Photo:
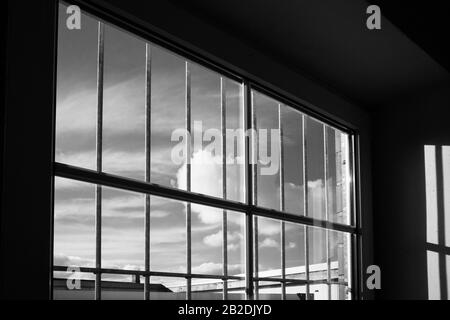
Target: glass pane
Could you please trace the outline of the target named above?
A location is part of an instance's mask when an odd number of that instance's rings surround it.
[[[345,284],[349,287],[351,287],[351,235],[346,233],[334,231],[328,231],[330,240],[330,263],[331,281],[338,281]]]
[[[318,284],[311,284],[310,287],[310,295],[312,298],[312,300],[328,300],[329,298],[329,285],[327,284],[320,283]]]
[[[328,279],[327,249],[327,230],[313,227],[308,227],[309,247],[309,279],[312,281],[327,281]],[[311,293],[314,291],[310,291]]]
[[[106,274],[101,274],[101,300],[144,300],[144,282],[143,277],[132,275]]]
[[[95,263],[95,186],[90,184],[75,181],[56,177],[55,182],[54,207],[54,266],[61,266],[94,267]]]
[[[259,281],[255,283],[255,289],[258,293],[256,297],[257,297],[258,300],[280,300],[282,299],[281,290],[281,285],[279,282]]]
[[[134,270],[144,270],[145,250],[145,223],[144,204],[145,198],[142,194],[103,187],[102,190],[102,268]]]
[[[306,300],[306,285],[304,285],[296,283],[286,283],[286,300]]]
[[[303,155],[303,144],[302,121],[303,115],[299,112],[289,107],[284,106],[281,113],[282,117],[283,154],[284,186],[285,211],[291,213],[299,215],[304,215],[304,202]]]
[[[184,202],[152,196],[150,200],[150,267],[151,271],[176,272],[186,272],[186,207]]]
[[[328,214],[328,219],[334,222],[346,224],[350,224],[350,182],[349,141],[348,135],[341,132],[330,127],[326,127],[327,140],[327,192]]]
[[[66,12],[67,6],[59,4],[59,15],[63,18],[59,19],[58,38],[56,112],[56,126],[55,161],[91,169],[96,169],[96,130],[97,108],[97,51],[98,21],[85,14],[81,15],[82,26],[81,30],[69,30],[66,25]]]
[[[223,274],[223,262],[222,258],[223,254],[223,233],[222,228],[223,214],[223,210],[205,206],[193,204],[191,204],[191,211],[192,209],[191,220],[192,264],[192,273],[215,275]]]
[[[104,46],[104,71],[103,114],[103,171],[137,179],[144,179],[145,161],[145,70],[146,54],[145,43],[134,36],[113,27],[105,25]]]
[[[171,141],[172,134],[175,130],[180,129],[184,130],[186,126],[185,121],[185,60],[167,51],[156,46],[152,46],[152,54],[151,96],[151,182],[170,187],[176,187],[185,189],[185,178],[181,170],[183,162],[179,163],[172,162],[172,149],[180,143],[178,140]],[[184,179],[184,185],[179,179]]]
[[[192,291],[191,296],[193,300],[223,300],[223,281],[219,279],[192,279],[191,287]]]
[[[331,287],[331,300],[351,300],[351,293],[350,288],[344,285],[332,284]]]
[[[325,174],[324,165],[324,128],[323,124],[307,116],[306,121],[306,161],[308,184],[308,216],[318,219],[326,219],[325,208],[325,199],[324,178]]]
[[[227,266],[228,270],[228,275],[239,276],[245,276],[245,258],[245,221],[246,217],[244,213],[239,212],[227,211],[227,248],[228,262]]]
[[[192,204],[191,207],[192,213],[191,217],[192,245],[192,273],[215,275],[223,275],[223,269],[223,227],[224,210],[200,205]],[[228,262],[227,266],[229,275],[245,276],[245,239],[244,235],[245,221],[245,214],[231,211],[226,211],[227,239],[227,254]]]
[[[186,286],[187,282],[185,278],[168,277],[164,277],[152,276],[150,279],[150,300],[186,300]]]
[[[241,84],[225,78],[224,83],[226,90],[226,160],[226,169],[227,177],[226,181],[227,199],[241,202],[245,202],[245,157],[244,128],[244,114],[243,93],[243,89]]]
[[[281,277],[281,222],[276,220],[259,217],[255,217],[254,227],[258,242],[257,252],[258,256],[258,277]]]
[[[445,237],[445,246],[450,248],[450,146],[443,145],[441,146],[442,160],[442,189],[441,193],[443,198],[444,206],[444,210],[443,215],[444,225],[443,227],[445,231],[444,235]],[[450,265],[447,261],[447,270],[448,290],[450,290]],[[449,261],[450,255],[447,255],[446,259]]]
[[[228,295],[228,300],[244,300],[246,299],[245,288],[246,283],[245,280],[229,280],[227,281]]]
[[[69,272],[53,271],[53,300],[95,300],[95,275],[92,273],[85,273],[79,272],[73,268],[68,268]]]
[[[285,274],[286,278],[293,279],[299,279],[306,280],[305,255],[305,226],[289,223],[285,223],[285,263],[286,269]]]
[[[221,101],[220,80],[220,76],[196,64],[188,62],[191,69],[191,132],[192,141],[191,178],[191,191],[217,197],[222,197],[222,163],[221,140],[221,110],[220,105]]]
[[[257,193],[257,197],[256,201],[258,206],[279,210],[280,208],[280,195],[279,162],[280,158],[279,153],[279,132],[277,131],[279,127],[278,122],[278,102],[253,90],[253,110],[256,116],[257,138],[257,145],[252,147],[256,148],[258,161],[257,166],[257,181],[256,185]]]

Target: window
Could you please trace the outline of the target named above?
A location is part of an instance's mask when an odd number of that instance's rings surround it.
[[[275,95],[252,82],[206,63],[198,63],[194,57],[188,58],[160,45],[130,33],[83,11],[81,30],[67,30],[64,19],[60,19],[58,46],[57,101],[55,167],[53,294],[55,299],[333,299],[351,299],[354,295],[353,274],[355,227],[353,197],[353,137],[350,131],[307,113],[297,105]],[[60,16],[65,14],[67,5],[60,3]]]

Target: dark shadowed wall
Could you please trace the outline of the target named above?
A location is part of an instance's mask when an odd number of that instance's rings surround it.
[[[450,132],[449,128],[450,112],[450,84],[447,83],[406,98],[398,99],[378,110],[374,117],[373,130],[374,205],[374,241],[375,263],[381,267],[381,289],[375,296],[380,299],[428,299],[427,250],[431,248],[427,243],[427,222],[424,145],[450,146]],[[445,276],[440,276],[439,279],[442,290],[447,287]],[[437,187],[438,196],[442,197],[442,189]],[[445,251],[448,255],[448,249],[442,248],[441,253],[445,257]]]

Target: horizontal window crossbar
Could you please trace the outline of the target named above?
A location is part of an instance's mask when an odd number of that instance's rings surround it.
[[[245,280],[245,277],[241,276],[226,276],[220,275],[198,274],[190,273],[192,274],[181,273],[150,271],[138,270],[116,269],[102,268],[84,267],[80,267],[78,271],[82,273],[103,274],[132,275],[137,276],[149,276],[170,277],[179,278],[202,279],[234,280]],[[343,285],[347,286],[349,282],[334,280],[329,281],[325,280],[314,280],[292,279],[285,279],[269,277],[253,277],[253,281],[274,282],[303,285],[310,284],[324,284]],[[72,270],[70,266],[54,266],[52,270],[62,272],[71,272]]]
[[[191,274],[183,273],[164,272],[154,271],[134,270],[118,269],[100,268],[84,267],[80,267],[78,271],[82,273],[105,274],[133,275],[138,276],[153,276],[166,277],[189,278],[209,279],[232,280],[245,280],[245,276],[229,276],[217,275],[201,274],[189,273]],[[62,272],[72,271],[71,267],[67,266],[54,266],[52,270]]]
[[[426,247],[428,251],[434,251],[434,252],[446,255],[450,255],[450,247],[443,245],[440,244],[426,243]]]
[[[60,177],[115,188],[147,194],[214,207],[229,210],[243,212],[251,212],[255,215],[279,220],[316,227],[350,233],[359,234],[360,230],[352,226],[327,221],[319,220],[309,217],[296,215],[274,210],[223,199],[177,189],[170,188],[159,185],[99,172],[92,170],[72,166],[56,162],[54,165],[54,175]]]
[[[294,285],[318,284],[320,284],[343,285],[348,286],[348,282],[346,281],[332,280],[329,281],[325,279],[321,280],[313,280],[295,279],[291,279],[285,278],[287,279],[268,277],[254,277],[254,281],[269,282],[273,282],[284,283],[287,285],[291,284]]]

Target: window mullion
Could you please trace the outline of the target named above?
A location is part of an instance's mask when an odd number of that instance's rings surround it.
[[[186,61],[185,66],[185,80],[186,92],[185,92],[186,132],[186,191],[189,192],[191,191],[191,127],[191,74],[190,65],[188,61]],[[189,300],[191,299],[191,282],[192,284],[191,274],[192,270],[191,265],[191,203],[187,201],[186,206],[186,232],[187,276],[186,298]]]
[[[285,211],[285,201],[284,178],[284,158],[283,135],[282,112],[282,105],[278,103],[278,118],[279,140],[280,147],[279,150],[279,163],[280,167],[279,172],[280,194],[280,211],[283,212]],[[286,299],[286,285],[285,281],[286,275],[285,261],[286,263],[285,240],[285,222],[281,220],[280,224],[281,250],[281,276],[283,281],[281,284],[282,301]]]
[[[246,210],[246,300],[253,300],[255,297],[253,278],[254,266],[254,261],[253,218],[253,213],[250,206],[256,201],[255,192],[256,187],[255,182],[254,171],[254,141],[253,130],[254,122],[253,118],[254,114],[253,110],[252,95],[250,83],[246,82],[244,90],[245,128],[247,133],[245,142],[246,144],[245,148],[246,156],[246,201],[248,206]]]
[[[259,149],[256,113],[254,104],[253,95],[252,91],[250,89],[250,96],[251,98],[249,107],[251,111],[251,121],[252,143],[252,202],[251,202],[254,206],[258,206],[257,183],[257,174],[258,166],[257,168]],[[254,224],[253,229],[254,234],[252,239],[254,251],[253,249],[254,260],[252,276],[259,277],[259,258],[258,237],[259,239],[258,230],[258,217],[255,215],[253,219]],[[253,295],[254,299],[259,300],[259,280],[254,283],[252,282],[253,288]]]
[[[151,46],[147,42],[146,47],[146,60],[145,83],[146,87],[145,128],[145,159],[146,163],[145,172],[145,181],[150,184],[151,172]],[[145,196],[145,271],[150,272],[150,207],[151,205],[150,200],[151,196],[147,193]],[[145,300],[150,300],[150,277],[146,274],[144,285],[144,294]]]
[[[97,172],[102,173],[102,158],[103,132],[103,100],[104,78],[104,26],[103,22],[98,22],[98,45],[97,68],[97,121],[96,144],[96,166]],[[97,184],[96,187],[96,196],[95,200],[96,204],[96,216],[95,220],[96,236],[96,265],[95,288],[95,300],[101,300],[101,260],[102,256],[101,252],[102,218],[102,186]]]
[[[306,116],[302,114],[302,146],[303,152],[302,156],[303,172],[303,190],[304,206],[303,210],[304,212],[304,216],[308,216],[308,184],[306,156],[307,148],[306,131],[307,133],[306,126],[307,122],[305,118]],[[305,261],[305,274],[307,283],[306,284],[306,300],[309,300],[310,285],[309,282],[310,278],[309,271],[309,228],[306,224],[304,229]]]
[[[220,92],[221,98],[220,102],[221,112],[221,121],[222,143],[222,195],[224,200],[228,199],[227,198],[227,183],[226,150],[227,146],[226,139],[226,85],[224,77],[220,77]],[[224,277],[228,277],[228,265],[227,242],[227,211],[223,210],[222,228],[222,232],[223,240],[222,238],[223,271]],[[226,300],[228,299],[228,284],[227,280],[223,280],[223,299]]]
[[[327,126],[323,124],[323,145],[324,153],[323,151],[324,157],[324,192],[325,214],[325,220],[328,221],[330,220],[329,214],[328,199],[328,150],[327,146],[328,142],[327,131]],[[327,272],[327,278],[328,300],[331,300],[331,271],[330,248],[330,230],[325,230],[326,234],[326,250]]]
[[[357,195],[358,185],[357,174],[359,171],[359,165],[357,151],[358,153],[358,141],[354,136],[348,135],[348,147],[346,151],[347,159],[350,172],[347,173],[346,179],[351,180],[345,183],[351,194],[345,198],[351,202],[347,204],[350,216],[350,222],[355,226],[356,230],[351,236],[352,267],[351,276],[352,281],[351,286],[352,300],[358,299],[362,298],[362,285],[361,281],[362,277],[361,271],[362,267],[361,257],[362,253],[361,248],[362,245],[361,240],[360,209],[358,201],[359,197]]]

